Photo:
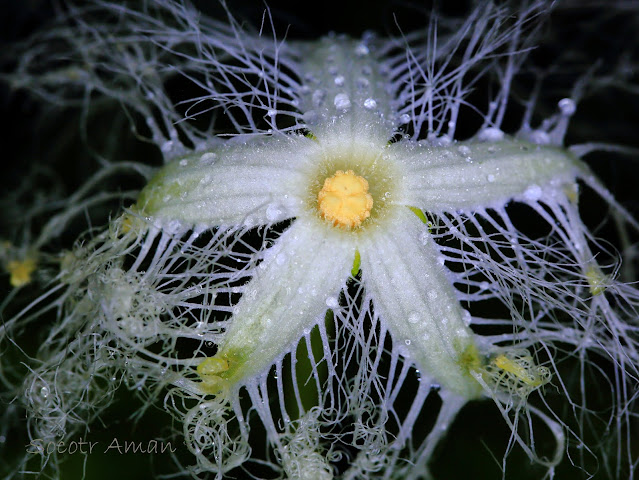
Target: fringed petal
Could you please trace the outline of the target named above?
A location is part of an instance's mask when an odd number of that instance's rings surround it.
[[[363,282],[372,295],[374,308],[396,342],[425,375],[431,377],[443,387],[467,398],[473,398],[480,395],[482,389],[470,373],[481,364],[472,333],[465,320],[469,315],[461,307],[451,283],[425,226],[409,209],[398,212],[394,224],[385,229],[380,229],[364,239],[360,248]]]
[[[306,137],[293,135],[258,141],[249,141],[245,143],[230,142],[219,147],[175,160],[159,171],[142,192],[136,207],[144,214],[153,218],[177,221],[189,224],[220,225],[244,225],[248,226],[268,224],[296,216],[302,208],[306,193],[304,189],[307,170],[317,148],[316,143]]]
[[[400,142],[390,147],[398,162],[404,165],[406,173],[404,203],[431,212],[470,210],[477,207],[489,208],[503,205],[511,200],[535,201],[547,193],[545,188],[562,189],[573,184],[576,178],[587,173],[587,167],[568,151],[555,147],[542,146],[520,141],[509,140],[496,142],[466,142],[443,147],[419,143]]]
[[[237,305],[229,328],[214,359],[207,359],[216,369],[211,384],[236,383],[242,379],[262,373],[296,346],[300,338],[324,318],[327,308],[337,308],[339,294],[345,285],[350,273],[355,253],[355,246],[349,241],[340,241],[340,235],[320,223],[300,220],[282,235],[273,247],[267,250],[265,259],[258,267],[256,275],[246,287],[243,296]]]

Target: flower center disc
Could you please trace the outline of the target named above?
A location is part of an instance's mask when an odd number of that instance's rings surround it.
[[[368,193],[369,185],[366,179],[357,175],[351,170],[346,171],[338,170],[334,175],[326,179],[323,186],[318,195],[318,208],[321,217],[337,227],[344,228],[351,228],[358,227],[370,214],[373,204],[373,197]]]

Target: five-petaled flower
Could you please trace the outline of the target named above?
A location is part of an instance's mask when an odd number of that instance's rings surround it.
[[[572,155],[554,148],[546,148],[523,141],[467,142],[441,146],[409,141],[388,142],[394,132],[375,127],[382,122],[379,110],[366,108],[363,95],[349,101],[349,108],[339,108],[328,103],[323,117],[331,121],[317,124],[311,135],[292,134],[228,145],[177,160],[162,170],[143,191],[136,208],[151,219],[177,220],[195,225],[241,227],[248,219],[253,227],[293,219],[291,226],[270,247],[234,312],[217,354],[199,365],[203,392],[215,393],[232,385],[243,386],[242,380],[268,371],[272,364],[295,347],[303,335],[324,319],[327,308],[335,308],[358,259],[364,288],[371,293],[374,308],[395,342],[403,344],[404,355],[430,380],[469,400],[483,393],[478,381],[492,352],[479,347],[471,328],[469,314],[461,305],[437,244],[432,240],[422,210],[439,214],[505,205],[513,199],[522,199],[530,187],[563,191],[587,170]],[[341,55],[347,58],[357,45],[347,45]],[[340,89],[334,95],[353,95]],[[376,97],[377,106],[385,99]]]

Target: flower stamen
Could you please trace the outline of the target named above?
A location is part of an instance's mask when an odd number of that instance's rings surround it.
[[[227,388],[229,383],[227,379],[224,378],[220,375],[229,370],[229,365],[226,359],[215,357],[208,357],[199,364],[197,368],[197,371],[201,378],[201,387],[202,391],[208,394],[215,394],[219,393]]]
[[[369,185],[366,179],[357,175],[351,170],[346,171],[338,170],[334,175],[326,179],[323,186],[318,195],[318,208],[321,217],[337,227],[344,228],[352,228],[360,226],[363,221],[369,217],[373,204],[373,197],[368,193]]]

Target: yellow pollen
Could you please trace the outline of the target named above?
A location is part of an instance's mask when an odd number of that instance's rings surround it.
[[[373,198],[368,192],[368,182],[362,177],[355,174],[352,170],[344,171],[338,170],[334,175],[326,179],[323,186],[318,195],[318,207],[321,217],[332,223],[335,227],[352,228],[359,226],[370,214],[373,204]]]
[[[13,260],[8,262],[7,269],[10,274],[10,282],[13,287],[20,287],[29,283],[32,278],[32,273],[37,269],[37,261],[33,258],[27,258],[23,260]]]

